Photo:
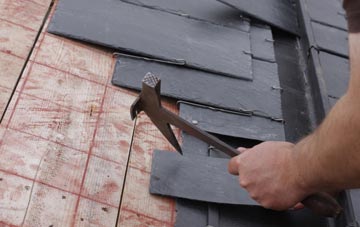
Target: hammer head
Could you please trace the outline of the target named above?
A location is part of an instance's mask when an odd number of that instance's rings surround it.
[[[131,118],[134,120],[138,114],[142,111],[144,111],[155,125],[180,154],[182,154],[182,151],[174,134],[169,124],[169,120],[167,112],[162,108],[161,103],[160,91],[161,85],[161,80],[150,72],[147,73],[142,81],[142,90],[139,96],[132,105],[130,110]]]

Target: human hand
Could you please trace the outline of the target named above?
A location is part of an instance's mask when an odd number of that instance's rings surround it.
[[[250,149],[242,148],[238,149],[242,154],[231,159],[228,167],[230,174],[239,175],[239,184],[248,191],[250,196],[265,208],[276,210],[284,210],[295,207],[297,208],[301,207],[300,201],[310,194],[301,175],[299,166],[296,159],[296,154],[294,150],[294,144],[286,142],[264,142]]]

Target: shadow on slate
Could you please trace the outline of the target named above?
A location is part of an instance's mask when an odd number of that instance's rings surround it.
[[[297,14],[294,8],[289,0],[258,0],[254,1],[244,0],[218,0],[224,3],[237,9],[244,13],[249,15],[271,25],[288,32],[294,34],[298,34],[299,30],[297,19]]]
[[[49,32],[97,44],[138,55],[184,64],[189,67],[232,77],[252,80],[250,48],[250,40],[249,33],[214,24],[175,15],[161,11],[130,4],[117,0],[60,0],[48,29]]]
[[[218,75],[167,64],[163,64],[149,61],[124,57],[118,57],[112,81],[113,84],[132,89],[141,90],[143,77],[147,72],[151,72],[160,78],[162,83],[161,94],[170,97],[222,108],[229,109],[236,111],[254,111],[258,114],[268,116],[274,118],[282,118],[281,110],[280,91],[271,87],[279,87],[277,68],[276,64],[257,60],[253,60],[255,81],[251,82],[227,77],[222,77]]]

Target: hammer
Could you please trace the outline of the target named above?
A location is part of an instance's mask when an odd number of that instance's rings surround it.
[[[147,73],[142,81],[142,90],[139,96],[131,106],[130,113],[133,121],[141,111],[144,111],[159,130],[167,139],[178,152],[182,155],[182,150],[170,126],[173,125],[193,136],[209,144],[228,155],[232,157],[239,155],[239,151],[230,146],[212,135],[204,131],[173,113],[162,107],[160,94],[161,84],[161,80],[151,73]],[[302,201],[303,205],[319,215],[326,217],[337,217],[342,212],[342,208],[332,196],[326,193],[320,192],[309,196]]]

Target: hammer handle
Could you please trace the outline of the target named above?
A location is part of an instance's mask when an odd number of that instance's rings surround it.
[[[302,202],[303,205],[311,210],[315,213],[321,216],[327,217],[331,217],[335,218],[339,216],[343,209],[335,199],[335,198],[328,194],[329,193],[320,192],[311,195],[305,198]]]

